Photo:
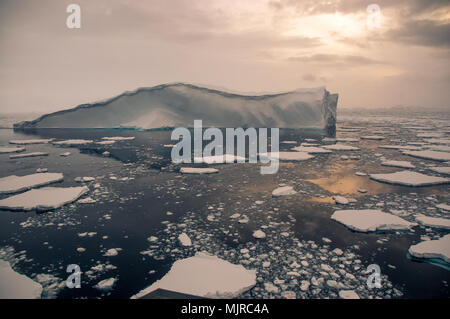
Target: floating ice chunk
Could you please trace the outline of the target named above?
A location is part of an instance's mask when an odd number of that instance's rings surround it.
[[[428,138],[436,138],[443,137],[444,134],[443,133],[435,132],[424,132],[416,134],[417,137]]]
[[[102,141],[96,142],[96,144],[103,145],[111,145],[116,143],[116,141],[114,140],[106,140]]]
[[[146,239],[150,242],[155,242],[159,239],[155,236],[151,236]]]
[[[114,285],[117,280],[116,278],[109,278],[104,280],[103,280],[97,283],[94,287],[95,288],[99,290],[110,290],[112,289]]]
[[[237,161],[240,162],[245,162],[246,158],[244,157],[238,156],[231,154],[227,154],[223,155],[208,156],[202,157],[194,157],[194,162],[197,163],[217,164],[224,163],[233,163]]]
[[[299,142],[295,141],[282,141],[279,143],[284,144],[296,144]]]
[[[70,140],[65,140],[53,142],[52,143],[56,145],[81,145],[93,143],[93,140],[77,139],[68,139]]]
[[[450,152],[442,152],[429,150],[425,150],[423,151],[404,151],[402,152],[403,154],[415,157],[439,161],[449,161],[450,159]]]
[[[119,252],[120,248],[110,248],[112,249],[108,249],[103,256],[112,257],[117,256]]]
[[[377,210],[340,210],[334,212],[331,218],[336,221],[343,224],[353,230],[361,232],[371,232],[387,230],[406,230],[416,225],[416,224],[407,221],[397,216]]]
[[[19,176],[13,175],[2,178],[0,178],[0,194],[5,193],[13,193],[53,183],[58,182],[63,180],[63,174],[59,173],[36,173],[31,175]]]
[[[421,214],[416,215],[416,219],[421,225],[432,227],[444,229],[450,229],[450,219],[442,218],[429,217]]]
[[[74,180],[78,182],[90,182],[95,181],[95,178],[93,177],[88,176],[84,177],[76,177]]]
[[[29,153],[23,153],[14,155],[10,155],[9,158],[12,159],[23,158],[32,157],[43,156],[47,156],[50,154],[43,152],[33,152]]]
[[[20,211],[26,211],[35,210],[39,211],[55,209],[74,201],[90,190],[86,187],[69,187],[65,188],[61,187],[45,187],[43,188],[30,190],[24,193],[16,195],[0,200],[0,209]]]
[[[418,186],[426,186],[443,184],[450,183],[450,179],[439,177],[431,176],[415,172],[405,170],[393,173],[381,174],[369,174],[370,178],[377,181],[386,183],[417,187]]]
[[[340,290],[339,293],[339,297],[343,299],[360,299],[359,295],[353,290]]]
[[[427,147],[429,150],[445,152],[450,152],[450,146],[442,145],[435,145],[433,146],[429,146]]]
[[[264,154],[258,154],[262,157],[273,159],[278,159],[281,161],[300,161],[307,160],[315,157],[305,152],[301,152],[295,151],[293,152],[280,152],[276,153],[276,152]]]
[[[430,258],[441,259],[447,263],[450,263],[450,233],[449,235],[444,236],[437,240],[424,241],[410,247],[408,251],[410,255],[417,258],[432,259]]]
[[[86,197],[86,198],[81,199],[76,202],[83,204],[89,204],[94,203],[97,201],[95,200],[90,197]]]
[[[336,138],[336,141],[341,142],[357,142],[360,140],[356,138],[346,138],[340,137],[342,138]]]
[[[283,186],[285,187],[280,187],[273,190],[272,195],[274,197],[278,197],[282,196],[293,195],[297,193],[293,188],[292,186]]]
[[[336,144],[323,146],[323,148],[330,150],[343,151],[352,151],[359,150],[359,148],[357,147],[352,146],[338,143]]]
[[[66,157],[72,154],[69,152],[65,152],[60,154],[59,155],[63,157]]]
[[[422,147],[415,146],[409,145],[380,145],[379,148],[388,149],[408,150],[416,151],[418,150],[422,150]]]
[[[9,262],[0,259],[0,299],[35,299],[40,298],[43,288],[40,284],[34,281],[28,277],[24,275],[18,273],[13,270]]]
[[[259,230],[257,230],[253,232],[253,237],[257,238],[258,239],[262,239],[266,237],[266,235],[263,231]]]
[[[192,245],[191,239],[189,237],[186,233],[183,233],[179,235],[178,238],[179,241],[182,246],[188,247]]]
[[[367,173],[361,172],[355,172],[355,175],[360,176],[367,176]]]
[[[371,135],[369,136],[363,136],[359,137],[362,139],[371,140],[382,140],[386,137],[382,136],[376,135]]]
[[[443,204],[440,204],[436,205],[437,208],[442,209],[448,211],[450,211],[450,205]]]
[[[320,147],[304,146],[299,146],[292,148],[293,151],[304,152],[312,154],[327,153],[331,153],[332,151]]]
[[[23,140],[12,140],[8,142],[11,144],[25,145],[28,144],[45,144],[50,142],[54,139],[25,139]]]
[[[415,166],[408,161],[402,161],[390,160],[386,160],[381,163],[381,165],[386,166],[398,167],[403,168],[415,168]]]
[[[450,175],[450,167],[431,167],[433,168],[428,168],[431,170],[438,173],[443,174]]]
[[[135,139],[134,135],[133,137],[126,137],[117,136],[113,137],[105,137],[101,138],[104,140],[113,141],[120,141],[129,140],[133,140]]]
[[[333,198],[337,204],[341,204],[346,205],[350,203],[350,201],[346,198],[342,196],[336,195],[338,196],[333,196]]]
[[[186,167],[182,167],[180,170],[181,173],[188,174],[207,174],[218,173],[218,170],[213,168],[202,168]]]
[[[0,154],[7,153],[16,153],[20,152],[25,151],[25,148],[21,147],[0,147]]]
[[[256,270],[247,270],[241,265],[232,264],[215,256],[212,256],[204,252],[197,252],[195,256],[188,258],[176,261],[173,265],[168,273],[160,280],[159,280],[130,298],[134,299],[140,298],[157,289],[164,289],[181,293],[208,298],[234,298],[253,287],[256,283]]]
[[[230,218],[233,219],[239,218],[241,215],[242,214],[236,213],[232,215],[231,214]]]

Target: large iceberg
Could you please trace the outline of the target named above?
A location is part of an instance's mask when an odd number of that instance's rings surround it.
[[[71,109],[60,111],[42,116],[36,120],[21,122],[14,125],[14,129],[41,128],[113,128],[124,127],[146,129],[169,127],[192,127],[195,119],[203,120],[203,125],[209,127],[253,127],[306,128],[325,129],[329,135],[335,135],[336,113],[338,95],[329,93],[325,88],[300,89],[290,92],[266,95],[239,95],[182,83],[160,85],[149,88],[141,88],[131,92],[127,92],[110,99],[90,104],[83,104]]]

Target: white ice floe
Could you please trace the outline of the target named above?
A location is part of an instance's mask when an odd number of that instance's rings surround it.
[[[33,152],[29,153],[22,153],[14,155],[10,155],[9,158],[12,159],[23,158],[34,157],[43,156],[47,156],[50,154],[43,152]]]
[[[183,233],[179,235],[178,238],[179,241],[182,246],[188,247],[192,245],[191,239],[189,237],[186,233]]]
[[[200,157],[194,157],[194,163],[200,163],[215,164],[228,163],[241,162],[245,162],[246,158],[244,157],[238,156],[231,154],[227,154],[223,155],[219,155]]]
[[[428,138],[436,138],[443,137],[444,134],[439,132],[423,132],[416,134],[417,137]]]
[[[274,159],[278,159],[281,161],[300,161],[307,160],[313,158],[314,158],[314,156],[305,152],[301,152],[295,151],[293,152],[276,152],[263,154],[259,154],[260,157]]]
[[[0,259],[0,299],[36,299],[40,298],[43,288],[40,284],[26,276],[18,273],[13,270],[9,262]]]
[[[118,254],[121,249],[119,248],[113,248],[109,249],[105,252],[103,256],[109,257],[113,257],[118,255]]]
[[[359,295],[353,290],[340,290],[339,293],[339,297],[343,299],[360,299]]]
[[[333,196],[333,198],[337,204],[341,204],[345,205],[350,203],[350,201],[346,198],[342,196],[336,195],[338,196]]]
[[[415,166],[408,161],[402,161],[390,160],[386,160],[381,163],[381,165],[386,166],[398,167],[403,168],[415,168]]]
[[[437,228],[446,229],[450,229],[450,219],[442,218],[430,217],[420,214],[416,215],[416,220],[421,224],[425,226]]]
[[[218,173],[218,170],[213,168],[200,168],[188,167],[184,167],[180,169],[180,172],[186,174],[207,174]]]
[[[21,194],[16,195],[0,200],[0,209],[23,211],[38,210],[38,211],[45,210],[55,209],[74,201],[90,190],[86,187],[46,187],[38,189],[33,189]]]
[[[450,211],[450,205],[443,204],[440,204],[436,205],[437,208],[442,209],[448,211]]]
[[[311,153],[309,154],[313,154],[326,153],[330,153],[333,151],[325,149],[321,147],[305,146],[298,146],[291,149],[294,150],[292,151]]]
[[[12,140],[8,142],[11,144],[25,145],[28,144],[46,144],[52,141],[54,139],[25,139],[23,140]]]
[[[95,178],[94,177],[86,176],[84,177],[76,177],[74,180],[78,182],[90,182],[95,181]]]
[[[112,289],[114,285],[117,280],[116,278],[109,278],[104,280],[103,280],[97,283],[94,287],[95,288],[99,290],[103,290],[105,291],[110,290]]]
[[[273,190],[272,195],[274,197],[278,197],[282,196],[293,195],[297,193],[293,188],[292,186],[282,186],[284,187],[275,188],[277,189]]]
[[[422,147],[410,145],[380,145],[379,148],[388,149],[405,150],[409,150],[414,151],[421,150],[422,148]]]
[[[135,139],[134,135],[133,137],[127,137],[115,136],[113,137],[105,137],[101,138],[104,140],[115,141],[134,140]]]
[[[339,210],[334,212],[331,218],[336,221],[343,224],[353,230],[361,232],[370,232],[390,230],[406,230],[416,225],[416,224],[407,221],[397,216],[377,210]]]
[[[279,143],[284,144],[296,144],[299,142],[295,141],[282,141]]]
[[[443,174],[450,175],[450,167],[446,167],[442,166],[444,167],[434,167],[428,168],[431,170],[438,173]]]
[[[68,139],[70,140],[65,140],[53,142],[52,143],[56,145],[81,145],[93,143],[93,140],[77,139]]]
[[[85,197],[87,198],[80,199],[76,202],[82,204],[87,204],[96,203],[96,200],[95,200],[90,197]]]
[[[236,265],[212,255],[202,252],[197,252],[195,256],[189,258],[178,260],[173,264],[170,270],[164,277],[138,293],[131,298],[135,299],[140,298],[157,289],[163,289],[191,295],[209,298],[234,298],[253,287],[256,283],[256,270],[247,270],[241,265]]]
[[[61,181],[63,180],[63,174],[59,173],[36,173],[28,175],[21,176],[11,175],[0,179],[0,194],[5,193],[14,193],[49,184]]]
[[[258,239],[262,239],[266,237],[266,235],[263,231],[259,230],[257,230],[253,232],[253,237]]]
[[[423,151],[404,151],[402,152],[403,154],[415,157],[439,161],[449,161],[450,159],[450,152],[442,152],[429,150],[425,150]]]
[[[352,151],[359,150],[359,148],[357,147],[352,146],[344,144],[337,143],[337,144],[323,146],[323,148],[330,150],[343,151]]]
[[[341,142],[357,142],[360,140],[356,138],[349,138],[339,137],[341,138],[336,138],[336,141]]]
[[[415,245],[410,246],[408,251],[411,256],[418,258],[431,259],[441,259],[447,263],[450,263],[450,234],[447,235],[440,238],[441,239],[433,240],[423,241]]]
[[[393,173],[379,174],[371,174],[369,175],[371,179],[381,182],[409,186],[427,186],[443,184],[450,183],[450,179],[439,177],[431,176],[416,172],[408,171],[406,170]]]
[[[96,144],[103,145],[111,145],[116,143],[116,141],[112,140],[106,140],[102,141],[96,142]]]
[[[16,153],[20,152],[25,151],[25,148],[21,147],[0,147],[0,154],[9,153]]]
[[[371,135],[369,136],[363,136],[359,137],[362,139],[371,140],[382,140],[386,137],[382,136],[376,135]]]
[[[60,154],[59,155],[63,157],[67,157],[71,155],[71,153],[69,152],[65,152]]]

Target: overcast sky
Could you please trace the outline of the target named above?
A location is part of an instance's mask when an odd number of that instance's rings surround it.
[[[339,107],[381,107],[401,104],[450,108],[450,5],[448,0],[343,0],[169,0],[153,1],[131,0],[62,0],[46,1],[0,0],[0,112],[44,112],[57,110],[113,96],[128,90],[171,82],[186,82],[227,89],[236,92],[274,92],[292,90],[297,88],[324,86],[329,90],[340,94]],[[81,6],[81,29],[68,29],[66,25],[66,6],[75,2]],[[379,26],[367,10],[367,5],[375,3],[381,8]]]

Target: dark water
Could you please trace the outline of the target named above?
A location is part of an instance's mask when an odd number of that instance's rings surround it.
[[[279,172],[274,175],[260,175],[259,164],[240,164],[214,165],[220,170],[219,174],[200,176],[181,175],[170,161],[170,148],[163,145],[176,143],[170,140],[170,131],[157,131],[145,132],[121,130],[63,130],[54,129],[36,131],[29,134],[0,129],[0,145],[6,145],[10,139],[27,139],[40,138],[101,140],[103,136],[135,136],[134,140],[117,142],[112,145],[91,144],[74,147],[57,147],[50,144],[26,145],[26,150],[48,152],[50,156],[12,160],[5,154],[0,154],[0,176],[32,174],[39,168],[48,168],[49,172],[60,172],[64,174],[64,181],[54,186],[76,186],[75,176],[96,176],[96,181],[88,184],[91,196],[97,201],[93,204],[75,204],[44,213],[0,211],[0,247],[14,247],[14,269],[34,278],[36,274],[47,273],[59,278],[61,283],[69,275],[65,270],[68,264],[79,264],[83,273],[81,289],[61,288],[57,298],[94,298],[99,297],[128,298],[164,275],[177,258],[191,256],[197,248],[181,253],[164,253],[164,243],[172,241],[163,221],[178,224],[188,213],[196,213],[203,218],[212,210],[208,207],[220,208],[221,214],[228,217],[237,211],[251,217],[247,224],[232,224],[227,217],[214,226],[199,220],[194,223],[196,232],[210,233],[221,251],[237,249],[250,242],[260,245],[252,236],[252,231],[264,223],[269,210],[280,225],[280,231],[289,230],[300,240],[321,243],[323,237],[331,239],[330,249],[339,248],[344,249],[359,245],[357,253],[364,266],[376,262],[393,285],[403,292],[403,298],[449,298],[449,271],[441,267],[408,259],[407,250],[411,244],[419,242],[424,229],[417,226],[413,232],[374,234],[355,233],[330,219],[336,205],[326,202],[334,193],[347,194],[357,199],[359,208],[383,202],[386,208],[396,209],[414,205],[419,213],[431,205],[422,199],[431,196],[441,203],[448,199],[449,185],[417,188],[405,187],[383,184],[354,175],[355,170],[391,172],[399,169],[375,165],[373,151],[394,154],[392,150],[375,150],[376,141],[360,141],[360,160],[343,160],[340,153],[317,155],[315,160],[280,164]],[[293,140],[301,143],[305,138],[320,139],[323,133],[315,131],[282,130],[279,141]],[[294,197],[271,198],[271,192],[281,183],[287,183],[304,192]],[[168,240],[159,243],[157,259],[142,254],[151,244],[146,239],[153,235]],[[118,280],[110,292],[99,291],[93,287],[98,281],[113,277]],[[89,275],[84,274],[97,264],[114,265],[115,269]],[[109,248],[122,248],[117,256],[109,257],[102,255]],[[281,143],[280,150],[289,150],[293,145]],[[93,236],[78,237],[82,232],[97,232]],[[355,190],[362,187],[369,191],[361,195]],[[66,158],[58,155],[67,151],[73,153]],[[447,232],[434,230],[434,235],[445,235]],[[76,252],[79,247],[85,248],[84,253]],[[110,156],[102,156],[104,150],[110,152]],[[231,230],[231,234],[224,234],[224,229]],[[100,184],[97,194],[94,185]],[[256,249],[265,250],[263,244]],[[264,203],[255,205],[260,199]],[[24,227],[23,221],[31,226]],[[214,248],[200,247],[206,250]]]

